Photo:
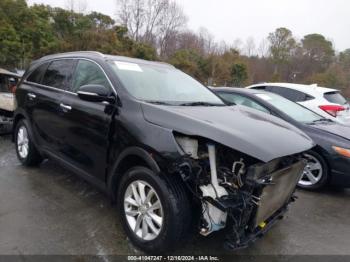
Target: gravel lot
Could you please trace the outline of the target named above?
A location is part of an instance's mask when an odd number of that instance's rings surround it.
[[[118,223],[117,212],[105,195],[101,193],[85,182],[52,161],[45,161],[40,168],[27,169],[21,166],[17,160],[13,145],[10,140],[10,136],[0,136],[0,255],[72,255],[103,255],[142,254],[127,242],[126,237]],[[317,193],[298,191],[299,199],[291,208],[284,219],[277,224],[266,236],[247,249],[241,250],[233,254],[302,255],[350,255],[350,190],[332,190],[328,189]],[[204,254],[209,255],[232,254],[222,248],[223,234],[214,234],[207,238],[196,236],[184,247],[175,254]]]

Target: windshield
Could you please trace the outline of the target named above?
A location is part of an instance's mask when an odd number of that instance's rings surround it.
[[[174,68],[163,66],[139,64],[126,62],[115,61],[111,61],[110,64],[124,86],[129,92],[133,96],[138,99],[149,102],[158,103],[163,103],[175,105],[202,105],[224,105],[221,99],[220,99],[200,83],[181,71]]]
[[[278,95],[270,93],[256,94],[256,96],[266,101],[270,104],[290,117],[295,120],[302,123],[312,123],[324,119],[323,117],[307,109],[300,105],[282,97]]]

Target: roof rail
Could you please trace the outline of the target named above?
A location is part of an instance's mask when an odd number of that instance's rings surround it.
[[[106,56],[100,52],[96,51],[71,51],[73,52],[68,52],[53,54],[42,57],[41,59],[46,58],[47,58],[63,55],[67,55],[82,54],[86,54],[97,55],[101,57],[102,57]]]
[[[75,51],[71,52],[63,53],[64,54],[73,54],[80,53],[85,54],[83,53],[88,54],[94,54],[98,55],[102,57],[104,57],[104,54],[100,52],[96,51]]]

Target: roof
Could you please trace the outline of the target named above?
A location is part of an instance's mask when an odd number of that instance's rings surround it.
[[[331,92],[339,91],[340,90],[330,88],[320,87],[315,84],[309,85],[300,84],[288,83],[263,83],[259,84],[253,85],[246,87],[249,88],[261,86],[267,86],[265,85],[279,87],[284,87],[303,92],[311,96],[315,96],[315,94],[323,95],[324,93]]]
[[[267,93],[266,91],[253,89],[242,88],[232,87],[221,87],[217,88],[211,88],[212,91],[217,92],[219,91],[233,93],[243,93],[252,94],[263,93]]]
[[[0,75],[4,75],[12,77],[20,78],[20,75],[9,71],[5,69],[0,68]]]
[[[162,66],[166,66],[174,68],[172,65],[162,62],[150,61],[136,58],[132,58],[123,56],[119,56],[104,54],[99,52],[93,51],[77,51],[75,52],[71,52],[61,53],[50,55],[45,56],[37,60],[38,61],[43,61],[60,58],[86,58],[95,59],[97,58],[107,60],[113,60],[117,61],[133,63],[142,64],[155,65]]]

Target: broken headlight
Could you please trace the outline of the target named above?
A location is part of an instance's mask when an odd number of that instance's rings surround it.
[[[175,135],[175,138],[178,144],[184,153],[189,156],[195,159],[198,159],[198,140],[187,136]]]

